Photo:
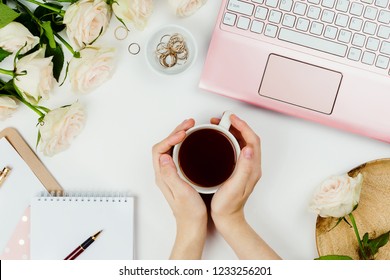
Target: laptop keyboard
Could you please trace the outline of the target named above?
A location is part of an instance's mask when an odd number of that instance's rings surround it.
[[[268,38],[282,41],[301,46],[332,55],[336,61],[345,60],[358,67],[371,70],[386,75],[390,75],[390,0],[363,0],[359,1],[337,0],[311,0],[303,1],[281,0],[228,0],[222,21],[222,26],[232,31],[236,29],[238,33],[248,35],[253,38]]]

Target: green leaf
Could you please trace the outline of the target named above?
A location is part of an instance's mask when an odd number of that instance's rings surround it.
[[[102,27],[98,35],[92,42],[88,43],[88,45],[93,45],[91,44],[95,43],[96,40],[100,37],[103,32],[103,27]]]
[[[123,19],[120,18],[115,15],[119,22],[120,21],[124,27],[128,30],[130,29],[128,28],[123,20]]]
[[[343,219],[349,226],[349,227],[353,227],[352,226],[344,216]]]
[[[339,218],[335,225],[331,228],[328,230],[328,232],[335,228],[343,219],[344,219],[346,218],[343,217]]]
[[[36,8],[33,15],[41,21],[47,21],[51,22],[51,26],[53,31],[58,33],[62,31],[62,30],[67,26],[63,24],[63,18],[57,13],[47,8],[40,6]],[[52,3],[46,3],[46,5],[61,10],[63,6]]]
[[[369,241],[369,244],[372,246],[374,246],[379,249],[381,247],[382,247],[388,243],[390,235],[390,231],[387,232],[374,239]]]
[[[38,130],[37,139],[35,148],[37,149],[40,141],[41,139],[41,134],[39,128]],[[38,126],[40,122],[41,121],[39,121]]]
[[[65,71],[65,75],[63,80],[59,86],[62,86],[64,83],[67,77],[69,68],[70,62],[67,62],[67,66]]]
[[[12,94],[17,93],[14,86],[13,80],[8,81],[7,84],[6,82],[2,88],[4,90]]]
[[[12,54],[12,53],[5,50],[1,48],[0,49],[0,62],[2,61],[7,57]]]
[[[0,28],[2,28],[7,25],[11,22],[15,20],[20,14],[15,11],[6,5],[0,2],[0,15],[1,13],[0,22]]]
[[[345,255],[323,255],[325,256],[321,256],[315,259],[316,260],[354,260],[350,257]]]
[[[42,27],[44,30],[45,37],[48,39],[49,47],[53,49],[57,48],[56,47],[56,44],[52,27],[51,28],[51,23],[48,21],[44,21],[46,22],[42,22]]]
[[[38,38],[40,34],[39,29],[40,31],[40,26],[32,19],[31,15],[25,12],[22,12],[18,18],[15,21],[20,23],[24,25],[34,36],[38,36]]]
[[[365,251],[370,258],[373,259],[374,259],[375,253],[376,255],[379,249],[380,248],[387,244],[389,240],[390,231],[387,232],[373,239],[369,239],[368,237],[368,233],[365,234],[362,241],[363,241],[363,244]]]
[[[0,94],[5,95],[10,95],[14,96],[18,98],[18,94],[15,89],[14,86],[13,79],[12,79],[7,82],[0,80]]]
[[[363,247],[367,246],[368,244],[369,238],[369,234],[367,233],[365,233],[362,239]]]
[[[52,60],[53,64],[53,75],[57,82],[59,81],[59,78],[63,68],[64,62],[64,54],[62,48],[62,46],[56,43],[56,47],[54,48],[49,47],[47,48],[46,49],[45,55],[46,57],[53,56]]]

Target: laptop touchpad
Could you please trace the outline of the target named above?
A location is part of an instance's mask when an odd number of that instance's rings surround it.
[[[260,95],[294,105],[327,114],[331,114],[335,102],[342,78],[342,73],[299,61],[277,55],[270,54],[260,87],[259,92]]]

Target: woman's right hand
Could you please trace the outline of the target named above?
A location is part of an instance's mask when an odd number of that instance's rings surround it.
[[[260,139],[247,123],[233,114],[230,118],[232,127],[232,132],[239,141],[241,148],[241,152],[234,172],[230,178],[222,185],[214,195],[211,202],[211,216],[217,229],[226,241],[232,248],[240,259],[281,259],[254,230],[250,226],[245,219],[244,208],[245,204],[260,178],[262,173],[261,168],[261,154]],[[211,122],[217,124],[220,120],[212,118]]]
[[[218,190],[214,195],[211,205],[211,214],[214,221],[217,226],[225,220],[231,220],[244,219],[244,206],[247,200],[261,176],[261,156],[260,139],[252,129],[248,125],[248,124],[233,114],[231,117],[231,122],[233,133],[239,141],[241,148],[241,152],[238,160],[236,164],[236,169],[234,173]],[[218,119],[212,119],[211,123],[218,123]]]

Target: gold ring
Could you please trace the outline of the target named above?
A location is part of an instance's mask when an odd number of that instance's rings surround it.
[[[123,40],[127,38],[129,30],[125,27],[123,26],[119,26],[115,29],[114,34],[115,38],[118,40]]]
[[[168,68],[172,67],[176,65],[182,65],[186,63],[189,55],[187,46],[184,38],[180,33],[175,33],[171,35],[166,34],[161,37],[159,42],[156,47],[155,52],[160,63],[162,67]]]
[[[175,66],[177,62],[177,58],[176,54],[171,52],[171,53],[166,54],[161,56],[160,59],[160,64],[164,67],[169,68]]]

